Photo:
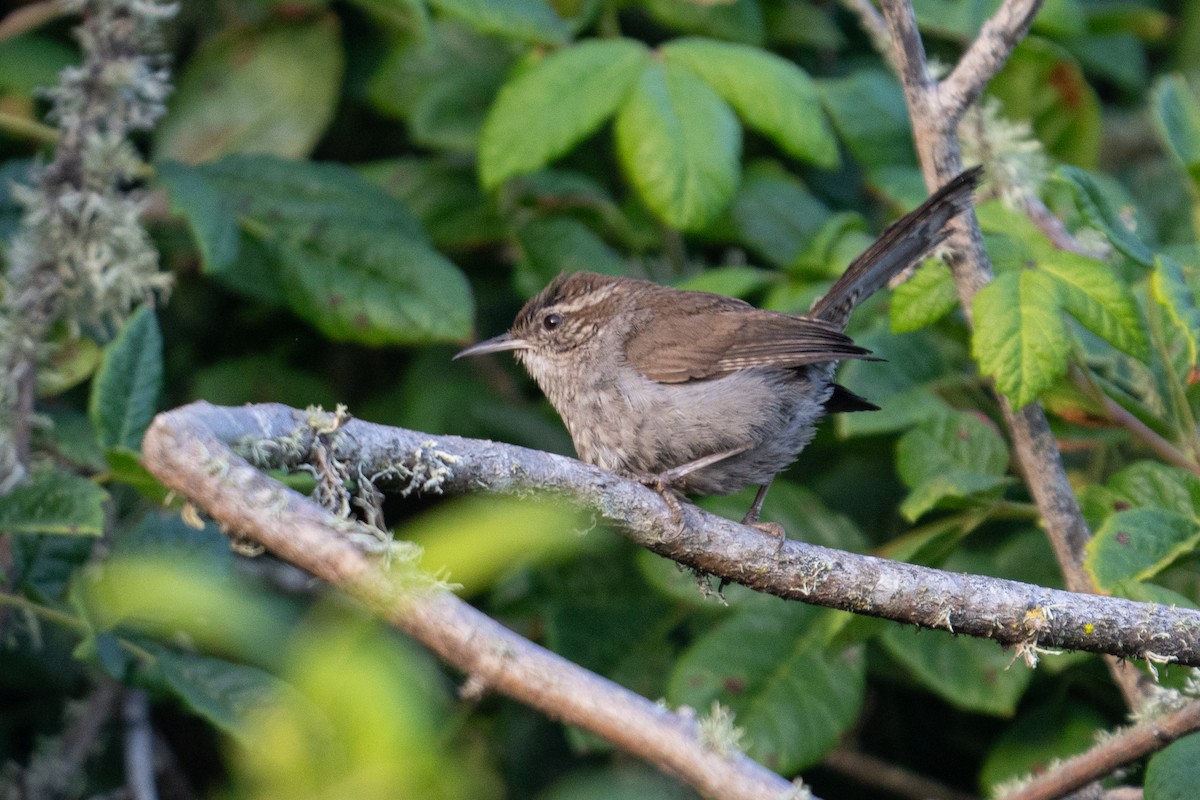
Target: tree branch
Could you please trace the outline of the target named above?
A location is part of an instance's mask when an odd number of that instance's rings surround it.
[[[386,571],[346,539],[347,520],[332,516],[306,498],[272,480],[232,452],[229,445],[246,437],[315,436],[303,413],[281,406],[260,406],[229,410],[198,403],[157,416],[143,442],[145,464],[168,486],[192,499],[223,525],[257,541],[281,557],[346,590],[469,676],[470,684],[497,690],[555,718],[581,727],[683,779],[707,797],[739,800],[792,797],[797,787],[744,756],[724,757],[702,745],[693,716],[668,710],[527,641],[443,589],[403,587],[403,570]],[[423,457],[402,446],[397,452],[419,470],[430,466],[422,458],[453,465],[455,477],[443,488],[463,491],[493,469],[522,469],[509,447],[400,432],[400,442],[419,449]],[[390,461],[385,451],[399,442],[384,428],[353,421],[329,436],[333,457],[343,459],[363,453],[366,473]],[[552,456],[532,453],[542,465]]]
[[[1044,0],[1005,0],[997,11],[982,27],[978,36],[963,55],[954,69],[938,88],[939,104],[955,125],[969,106],[979,98],[987,84],[1002,68],[1018,43],[1024,38]]]
[[[1194,666],[1200,665],[1200,611],[1050,589],[1014,581],[954,573],[787,540],[782,546],[759,531],[685,505],[683,530],[676,525],[659,494],[637,483],[569,458],[499,443],[428,434],[352,420],[324,438],[331,457],[361,467],[364,474],[393,474],[391,489],[455,493],[552,491],[570,502],[593,509],[620,526],[629,539],[677,562],[755,590],[826,607],[995,640],[1032,657],[1041,646],[1111,654],[1126,659],[1150,658]],[[200,402],[158,415],[143,444],[146,465],[163,483],[192,498],[221,522],[251,536],[281,556],[351,590],[354,577],[320,565],[323,559],[284,533],[258,493],[283,491],[256,472],[255,489],[244,490],[238,482],[208,476],[211,471],[246,465],[227,448],[231,443],[256,452],[279,451],[271,442],[289,441],[292,452],[307,452],[295,443],[318,438],[305,413],[275,404],[226,409]],[[348,558],[349,545],[338,544],[337,558]],[[288,506],[308,503],[294,494]]]
[[[1052,800],[1063,796],[1105,776],[1113,771],[1160,749],[1179,738],[1200,729],[1200,702],[1191,702],[1182,708],[1162,717],[1144,722],[1122,732],[1090,750],[1065,762],[1047,773],[1034,779],[1021,789],[1005,796],[1006,800]]]

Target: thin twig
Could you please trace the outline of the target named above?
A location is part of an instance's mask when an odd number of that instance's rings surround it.
[[[1200,475],[1200,464],[1163,437],[1110,397],[1086,375],[1079,366],[1071,366],[1069,376],[1073,384],[1101,405],[1108,420],[1124,428],[1167,462],[1190,472]]]
[[[43,25],[65,13],[60,0],[43,0],[19,7],[12,11],[0,21],[0,41],[6,41]]]
[[[140,689],[126,689],[122,706],[122,718],[124,725],[124,761],[127,787],[133,800],[157,800],[158,794],[155,778],[154,737],[149,715],[149,701],[146,692]]]
[[[1006,796],[1004,800],[1053,800],[1101,778],[1119,768],[1163,748],[1172,741],[1200,729],[1200,702],[1193,702],[1180,709],[1160,718],[1141,723],[1122,732],[1090,750],[1065,762],[1053,770],[1034,779],[1022,789]]]
[[[863,785],[885,791],[892,795],[920,800],[975,800],[976,796],[956,790],[937,781],[862,752],[840,748],[826,754],[823,765]]]
[[[840,0],[843,7],[858,17],[861,27],[867,35],[876,51],[887,60],[894,70],[898,69],[890,44],[888,29],[881,14],[875,7],[870,0]]]

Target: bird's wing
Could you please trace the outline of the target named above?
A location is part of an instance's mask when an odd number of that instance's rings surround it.
[[[744,303],[713,295],[685,293],[676,299],[670,312],[654,314],[630,337],[626,351],[629,362],[645,377],[661,383],[675,383],[720,377],[742,369],[759,366],[795,367],[822,362],[869,358],[869,351],[856,345],[832,324],[820,320],[755,309]]]

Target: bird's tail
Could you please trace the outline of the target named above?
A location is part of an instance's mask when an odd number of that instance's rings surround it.
[[[972,192],[982,173],[982,167],[975,167],[961,173],[927,199],[921,206],[889,225],[874,243],[855,260],[825,295],[815,301],[808,315],[830,322],[843,329],[853,308],[884,285],[893,277],[922,259],[948,236],[947,223],[968,207]]]

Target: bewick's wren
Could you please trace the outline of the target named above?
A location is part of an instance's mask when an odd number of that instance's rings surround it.
[[[977,168],[959,175],[915,210],[889,226],[803,317],[756,309],[743,301],[711,293],[675,290],[646,281],[583,272],[559,276],[520,310],[509,332],[462,350],[454,358],[512,350],[565,421],[581,460],[656,486],[672,504],[668,491],[702,495],[731,493],[753,484],[761,487],[743,522],[756,523],[769,484],[813,438],[816,424],[828,411],[873,410],[877,407],[831,380],[839,360],[871,358],[869,351],[854,344],[843,332],[853,307],[924,256],[947,236],[946,223],[967,207],[981,170]]]

